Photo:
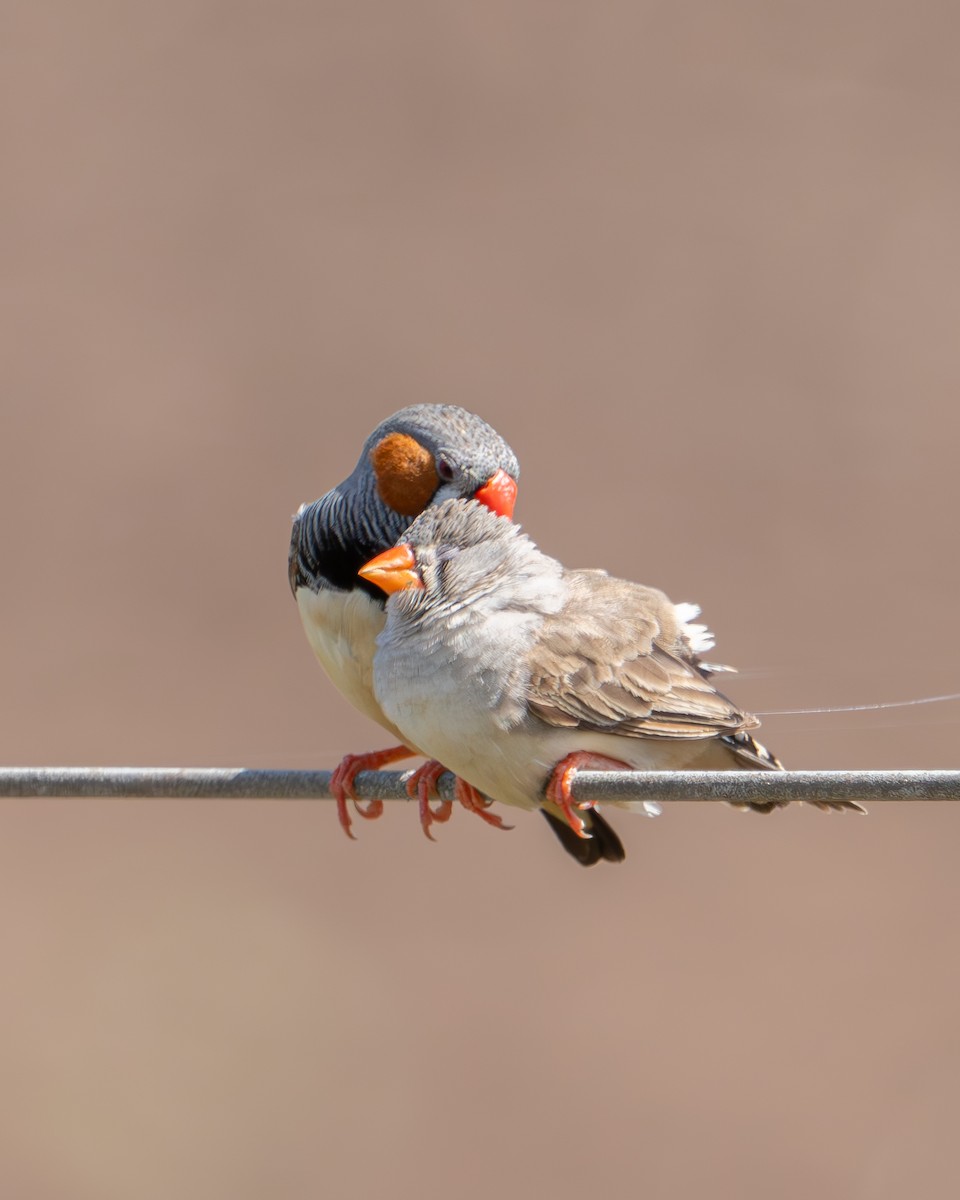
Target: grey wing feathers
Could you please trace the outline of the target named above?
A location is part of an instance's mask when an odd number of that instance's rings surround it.
[[[568,598],[560,612],[545,617],[531,654],[528,699],[530,711],[547,724],[636,737],[703,739],[756,727],[755,717],[740,711],[710,684],[706,670],[689,648],[674,606],[661,592],[613,578],[572,571],[567,573]]]
[[[731,769],[782,770],[781,762],[748,732],[759,725],[757,718],[736,708],[709,680],[710,668],[692,651],[676,609],[663,593],[613,578],[599,580],[596,573],[567,572],[568,599],[559,613],[545,617],[538,637],[530,653],[528,705],[531,713],[547,724],[640,738],[681,739],[718,739],[730,753]],[[853,801],[812,801],[820,810],[866,811]],[[788,802],[733,804],[766,813]]]

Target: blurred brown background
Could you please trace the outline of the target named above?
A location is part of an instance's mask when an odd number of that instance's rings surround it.
[[[743,668],[728,690],[753,710],[868,702],[957,690],[960,187],[956,5],[928,3],[483,3],[12,3],[0,19],[2,112],[3,758],[8,763],[332,766],[342,753],[386,744],[331,688],[308,650],[284,576],[290,514],[348,473],[370,428],[405,403],[451,401],[480,412],[509,439],[524,465],[518,516],[545,549],[576,565],[600,565],[702,603],[725,660]],[[624,867],[579,871],[532,815],[505,836],[459,813],[430,846],[410,808],[394,808],[348,844],[329,805],[29,801],[0,804],[0,1191],[30,1200],[356,1196],[935,1197],[956,1195],[960,977],[956,936],[958,807],[876,805],[868,821],[794,810],[764,820],[705,805],[673,808],[658,822],[614,816],[630,850]],[[767,719],[763,739],[793,767],[957,767],[960,705],[882,713]]]

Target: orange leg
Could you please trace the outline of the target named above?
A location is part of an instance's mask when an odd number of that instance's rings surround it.
[[[430,827],[434,822],[444,823],[450,818],[452,811],[452,800],[442,800],[436,810],[431,808],[430,801],[431,797],[437,794],[437,782],[446,769],[443,765],[435,760],[429,760],[413,772],[407,782],[406,789],[409,796],[419,800],[419,815],[424,834],[431,840],[435,840],[430,832]]]
[[[449,819],[452,811],[452,802],[444,799],[436,811],[430,807],[430,799],[437,796],[437,783],[446,770],[442,763],[430,759],[412,774],[406,785],[408,794],[413,798],[419,798],[421,823],[427,837],[435,841],[429,830],[433,822],[443,823]],[[508,830],[513,827],[505,825],[499,815],[487,812],[492,802],[466,781],[459,777],[455,777],[455,799],[467,810],[497,828]]]
[[[509,830],[514,827],[505,824],[500,816],[487,811],[493,802],[464,780],[457,776],[455,788],[455,795],[460,804],[468,811],[476,815],[489,824],[500,829]]]
[[[585,823],[575,810],[572,795],[572,780],[579,769],[631,769],[630,764],[599,754],[583,751],[577,751],[568,755],[556,764],[546,785],[546,798],[560,807],[573,831],[581,838],[592,837],[585,829]],[[581,809],[593,806],[588,804],[577,804]]]
[[[353,799],[358,814],[365,819],[377,819],[383,812],[382,800],[369,800],[364,807],[357,798],[355,792],[355,779],[360,772],[377,769],[411,756],[413,752],[405,746],[396,746],[385,750],[354,755],[346,755],[334,771],[330,781],[330,791],[336,802],[339,824],[350,839],[356,840],[351,830],[351,821],[347,807],[347,799]]]

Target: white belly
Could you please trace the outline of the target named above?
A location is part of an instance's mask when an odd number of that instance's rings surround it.
[[[365,593],[359,590],[347,593],[327,589],[317,592],[303,586],[297,590],[296,599],[306,636],[317,658],[332,681],[357,709],[392,733],[399,741],[409,744],[406,739],[384,714],[374,695],[372,683],[373,665],[376,638],[384,624],[384,611]]]
[[[492,719],[483,705],[463,695],[452,671],[432,670],[430,662],[422,661],[421,672],[408,672],[390,682],[378,675],[384,711],[397,728],[402,729],[405,742],[420,746],[423,754],[442,763],[451,771],[494,799],[523,808],[538,807],[544,774],[537,765],[516,754],[517,746],[510,740],[499,743],[505,736],[501,731],[498,738]]]
[[[542,805],[545,785],[557,763],[575,751],[588,751],[621,760],[635,770],[727,769],[737,766],[732,755],[716,738],[677,740],[635,738],[522,723],[509,730],[500,727],[491,713],[476,703],[476,697],[464,697],[452,674],[440,671],[425,679],[407,678],[405,687],[385,689],[385,710],[410,744],[418,744],[424,754],[436,759],[492,799],[523,809],[533,809]],[[642,802],[625,802],[612,804],[634,811],[643,811]]]

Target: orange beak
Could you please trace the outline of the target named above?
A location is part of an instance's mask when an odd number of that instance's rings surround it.
[[[512,518],[518,489],[516,481],[502,469],[498,469],[494,476],[481,488],[476,492],[474,498],[483,504],[497,515]]]
[[[424,585],[417,569],[412,548],[407,543],[391,548],[371,559],[359,570],[358,574],[384,591],[387,595],[409,588],[423,589]]]

